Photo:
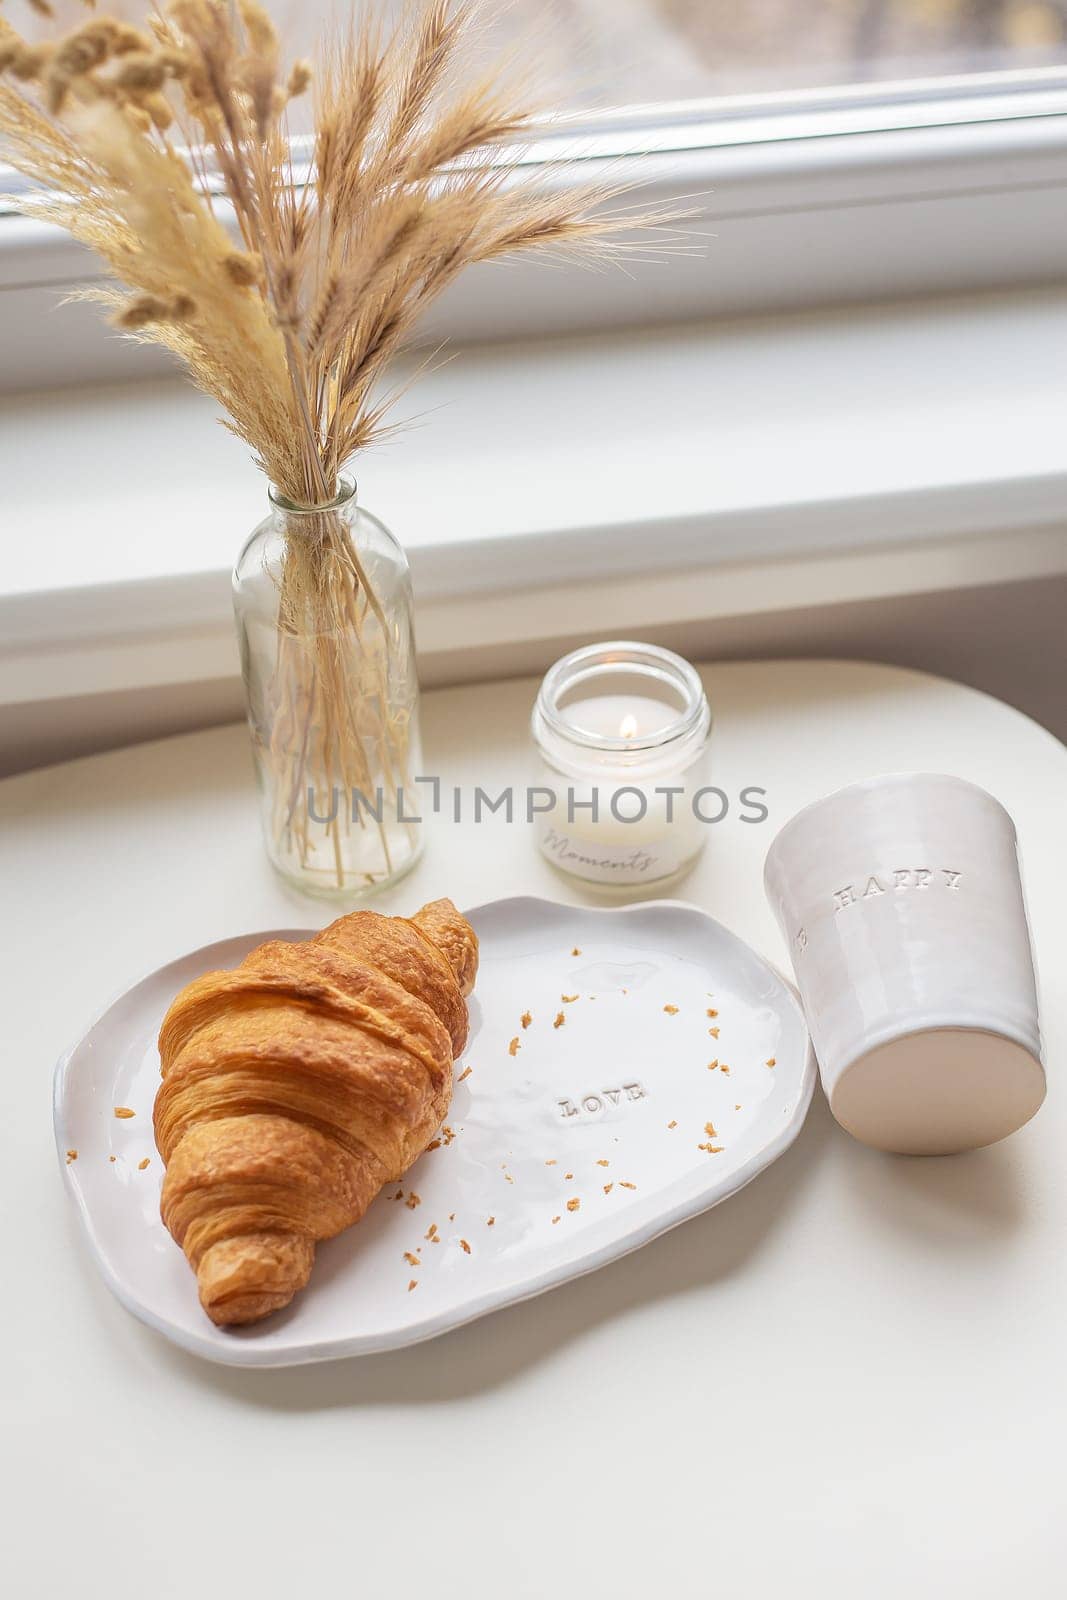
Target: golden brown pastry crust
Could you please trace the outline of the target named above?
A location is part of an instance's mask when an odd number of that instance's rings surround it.
[[[184,988],[168,1011],[159,1036],[162,1078],[154,1110],[155,1141],[167,1168],[161,1202],[162,1219],[197,1273],[201,1304],[215,1323],[226,1325],[255,1321],[286,1304],[308,1282],[316,1243],[359,1220],[384,1183],[401,1177],[427,1146],[449,1109],[454,1059],[467,1041],[467,1004],[477,968],[477,938],[450,901],[440,899],[407,920],[361,911],[339,919],[306,943],[269,942],[255,949],[236,969],[209,973]]]

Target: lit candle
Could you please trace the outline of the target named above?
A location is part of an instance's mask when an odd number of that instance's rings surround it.
[[[543,792],[538,797],[538,839],[541,850],[560,869],[591,882],[629,886],[670,878],[685,868],[700,851],[707,830],[692,802],[703,781],[711,716],[700,680],[693,667],[672,653],[651,645],[616,643],[579,650],[558,662],[545,677],[533,714],[533,736],[543,762]]]
[[[584,699],[560,709],[563,720],[577,732],[624,739],[630,741],[660,734],[676,717],[677,713],[662,701],[643,695],[605,694]]]

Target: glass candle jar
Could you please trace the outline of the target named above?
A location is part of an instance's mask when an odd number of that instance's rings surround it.
[[[581,648],[554,664],[543,681],[532,715],[532,733],[541,764],[540,782],[530,798],[540,850],[553,865],[572,875],[595,884],[629,886],[669,879],[684,870],[702,850],[707,828],[701,817],[699,792],[704,784],[711,719],[707,699],[695,668],[670,651],[641,643],[615,642]]]

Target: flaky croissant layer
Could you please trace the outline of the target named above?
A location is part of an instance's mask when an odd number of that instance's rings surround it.
[[[474,931],[449,900],[437,900],[408,920],[361,910],[339,919],[306,943],[270,942],[255,949],[236,969],[211,972],[189,984],[174,1000],[159,1033],[162,1080],[153,1111],[156,1142],[166,1167],[161,1204],[162,1219],[196,1271],[201,1304],[212,1321],[223,1326],[255,1321],[286,1305],[310,1278],[316,1243],[359,1221],[384,1183],[400,1178],[421,1154],[448,1112],[455,1059],[465,1045],[468,1026],[467,1001],[477,972],[478,948]]]

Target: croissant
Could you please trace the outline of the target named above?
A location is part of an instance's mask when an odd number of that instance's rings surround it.
[[[154,1106],[155,1140],[166,1169],[161,1202],[162,1220],[196,1272],[201,1305],[215,1324],[251,1323],[286,1305],[309,1280],[317,1241],[335,1235],[359,1220],[385,1183],[400,1178],[421,1154],[446,1116],[452,1095],[453,1061],[465,1045],[468,1028],[466,999],[473,987],[479,955],[476,934],[449,899],[426,904],[411,920],[361,911],[342,917],[305,943],[269,942],[257,947],[236,969],[211,972],[189,984],[173,1001],[158,1035],[162,1080]]]

